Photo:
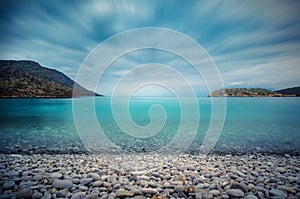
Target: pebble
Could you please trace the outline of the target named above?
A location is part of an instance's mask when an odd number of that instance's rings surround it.
[[[300,198],[300,183],[299,176],[300,168],[294,165],[300,165],[299,156],[291,156],[288,160],[285,156],[275,155],[265,155],[260,153],[245,155],[209,155],[203,158],[190,154],[170,154],[148,153],[134,154],[98,154],[42,154],[18,155],[0,154],[0,192],[1,198],[31,198],[35,199],[68,198],[85,198],[89,199],[102,198],[133,198],[138,199],[153,198],[157,199],[164,198],[216,198],[220,199],[237,198],[255,199],[260,198]]]
[[[54,187],[58,189],[71,189],[73,186],[73,184],[71,180],[60,180],[56,179],[56,181],[55,179],[52,185],[52,187]]]
[[[101,179],[100,175],[96,173],[89,173],[89,176],[95,181],[97,181]]]
[[[39,199],[43,197],[43,194],[39,192],[34,192],[32,196],[32,199]]]
[[[282,167],[277,167],[276,170],[277,171],[281,173],[285,173],[286,171],[286,169]]]
[[[235,189],[240,189],[244,192],[248,192],[248,188],[246,184],[242,182],[243,183],[232,182],[231,187]]]
[[[280,190],[276,189],[272,189],[270,192],[271,195],[276,196],[283,197],[287,197],[287,194],[284,192]]]
[[[239,197],[237,198],[241,197],[244,197],[244,192],[239,189],[229,189],[225,191],[227,192],[226,193],[231,196],[234,197]]]
[[[143,194],[156,194],[159,192],[155,189],[151,188],[142,188],[141,191]]]
[[[92,183],[92,186],[95,187],[99,187],[103,185],[103,182],[99,180],[100,181],[96,181]]]
[[[15,182],[13,181],[7,181],[2,185],[2,189],[4,190],[8,190],[14,188],[15,184]]]
[[[54,178],[61,178],[62,176],[62,174],[57,172],[55,172],[51,174],[51,177]]]
[[[72,199],[81,199],[85,198],[86,194],[85,192],[78,192],[74,194],[71,198]]]
[[[86,179],[82,179],[78,182],[80,182],[80,184],[85,185],[87,185],[93,181],[93,178],[84,178]]]
[[[251,194],[250,194],[246,196],[245,199],[258,199],[255,195]]]
[[[95,199],[99,196],[98,195],[97,193],[92,193],[87,195],[86,195],[85,199]]]
[[[180,185],[178,185],[174,187],[174,191],[179,193],[184,191],[185,190],[184,186]]]
[[[28,199],[26,198],[31,198],[32,194],[32,190],[27,188],[26,188],[19,190],[16,194],[16,198],[23,198]]]
[[[219,196],[220,195],[220,191],[218,190],[210,190],[210,193],[214,196]]]
[[[123,189],[119,189],[118,191],[117,189],[117,193],[116,196],[119,197],[123,198],[124,197],[133,197],[135,193],[131,191],[128,191]]]
[[[289,192],[287,193],[295,194],[296,193],[295,189],[291,188],[293,187],[283,186],[278,186],[278,189],[285,191]]]

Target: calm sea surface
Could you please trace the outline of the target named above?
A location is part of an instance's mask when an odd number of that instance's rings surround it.
[[[227,151],[230,150],[237,150],[248,151],[258,147],[270,151],[287,151],[292,150],[300,152],[300,98],[227,98],[226,111],[226,116],[223,130],[217,143],[214,149]],[[0,151],[17,150],[23,150],[41,148],[57,150],[61,150],[75,147],[84,148],[75,126],[72,108],[72,99],[0,99]],[[116,124],[112,112],[111,99],[107,97],[99,97],[95,99],[95,117],[97,118],[98,124],[109,140],[121,148],[137,151],[146,150],[156,150],[171,142],[176,135],[179,128],[182,115],[182,111],[177,99],[172,97],[158,98],[132,98],[129,103],[129,114],[136,125],[145,126],[150,123],[149,111],[150,107],[155,104],[159,104],[164,108],[166,116],[166,120],[163,126],[158,133],[148,138],[136,137],[125,133]],[[199,121],[194,118],[188,118],[187,120],[193,122],[198,122],[199,127],[191,145],[190,144],[189,150],[195,151],[199,150],[209,126],[211,115],[211,106],[210,97],[197,98],[200,117]],[[87,127],[85,136],[89,136],[90,126],[95,126],[94,121],[89,119],[89,113],[93,113],[90,107],[83,105],[82,112],[84,122]],[[84,105],[85,98],[75,99],[80,100]],[[93,133],[97,133],[97,129],[93,129]],[[159,115],[151,119],[160,118]],[[86,131],[82,127],[80,131]]]

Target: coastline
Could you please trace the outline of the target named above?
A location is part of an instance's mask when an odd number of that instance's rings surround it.
[[[1,180],[1,198],[42,198],[116,198],[214,198],[300,198],[299,180],[300,164],[299,156],[286,155],[282,156],[262,154],[226,155],[210,154],[206,157],[190,154],[131,153],[115,154],[106,154],[102,153],[94,154],[33,154],[29,155],[11,154],[0,154]]]

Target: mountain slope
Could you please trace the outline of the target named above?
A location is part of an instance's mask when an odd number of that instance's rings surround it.
[[[283,94],[295,94],[298,98],[300,95],[300,87],[294,87],[292,88],[288,88],[275,91],[276,92]]]
[[[87,90],[79,85],[64,74],[58,71],[40,66],[39,64],[33,61],[22,61],[0,60],[0,97],[66,97],[72,97],[73,86],[75,86],[77,91],[76,96],[90,96],[99,95]]]

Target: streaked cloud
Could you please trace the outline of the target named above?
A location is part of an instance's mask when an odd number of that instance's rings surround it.
[[[169,28],[183,33],[191,37],[204,47],[217,65],[227,87],[263,87],[271,89],[277,89],[294,86],[299,86],[300,62],[300,16],[299,12],[300,2],[295,0],[281,1],[259,1],[254,0],[238,1],[234,0],[230,1],[190,1],[184,2],[175,0],[161,1],[105,1],[31,1],[3,0],[0,7],[0,59],[27,59],[34,60],[45,66],[54,68],[65,73],[74,79],[77,71],[85,58],[96,45],[113,35],[132,28],[153,27]],[[167,53],[145,52],[131,53],[122,58],[109,69],[101,81],[98,91],[109,95],[114,83],[133,66],[147,62],[155,62],[172,66],[190,80],[198,94],[205,96],[208,92],[204,81],[189,64]],[[166,75],[157,74],[157,77],[167,81],[173,81]],[[205,64],[206,60],[199,58],[199,63]],[[148,74],[140,74],[139,78],[146,78]],[[186,51],[191,54],[195,52],[191,51]],[[146,88],[147,92],[152,89]]]

